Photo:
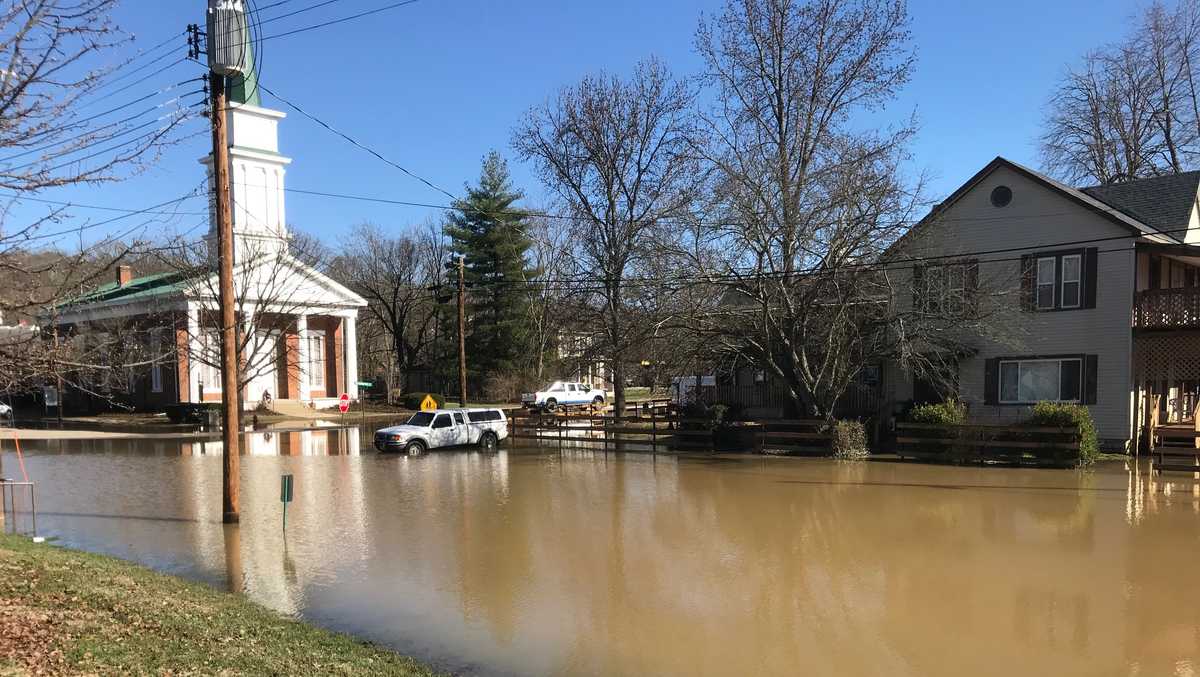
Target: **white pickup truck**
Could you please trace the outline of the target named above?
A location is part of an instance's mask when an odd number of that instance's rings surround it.
[[[500,441],[508,437],[507,419],[501,409],[451,409],[416,412],[404,424],[385,428],[376,431],[374,438],[375,447],[380,451],[403,451],[410,454],[419,454],[431,449],[456,446],[475,445],[485,451],[495,451]]]
[[[602,406],[606,403],[607,393],[602,389],[596,389],[586,384],[575,382],[555,381],[544,389],[533,393],[526,393],[522,395],[522,404],[526,407],[542,409],[553,411],[559,407],[564,407],[585,405]]]

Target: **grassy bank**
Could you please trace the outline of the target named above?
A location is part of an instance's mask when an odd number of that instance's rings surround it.
[[[435,674],[412,659],[286,618],[242,597],[158,573],[117,559],[63,549],[7,535],[0,537],[0,674],[343,674],[430,675]]]

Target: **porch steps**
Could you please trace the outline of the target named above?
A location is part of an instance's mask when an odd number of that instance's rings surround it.
[[[1186,472],[1193,473],[1200,472],[1200,449],[1195,448],[1190,439],[1187,444],[1166,442],[1164,439],[1164,443],[1151,450],[1152,469],[1157,471]]]
[[[310,406],[310,403],[297,400],[273,400],[270,406],[271,410],[277,414],[297,418],[315,418],[320,416],[317,410]]]

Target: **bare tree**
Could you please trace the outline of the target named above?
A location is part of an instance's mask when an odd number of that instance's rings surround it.
[[[0,310],[7,319],[32,318],[53,326],[57,309],[112,273],[113,267],[136,251],[136,244],[127,244],[152,222],[167,220],[192,193],[135,214],[79,224],[68,203],[45,198],[51,189],[116,182],[152,164],[164,148],[179,141],[179,125],[194,114],[175,99],[148,102],[149,109],[138,114],[125,100],[145,93],[136,91],[113,99],[138,81],[127,78],[139,69],[130,65],[136,56],[113,67],[95,67],[108,54],[132,41],[114,26],[110,16],[116,0],[18,0],[0,9],[0,187],[8,191],[0,208]],[[68,338],[51,342],[48,330],[40,338],[5,341],[0,350],[0,368],[6,375],[5,389],[29,389],[60,376],[72,377],[80,365],[97,365],[95,345],[89,353]],[[96,250],[109,252],[110,256],[95,256]],[[159,118],[146,118],[152,110]]]
[[[869,264],[878,262],[905,231],[920,203],[920,182],[907,180],[902,169],[915,124],[906,119],[890,130],[867,130],[853,115],[883,107],[909,78],[914,64],[904,3],[879,0],[731,0],[715,22],[701,22],[696,43],[707,64],[707,83],[715,89],[716,103],[705,118],[712,141],[706,153],[717,168],[710,214],[680,249],[711,284],[723,286],[722,311],[701,317],[701,327],[728,355],[757,370],[765,371],[782,385],[797,410],[831,417],[836,402],[865,365],[888,358],[910,366],[920,344],[891,300],[897,296],[892,280]]]
[[[693,150],[692,92],[655,59],[640,63],[629,80],[603,75],[585,77],[578,85],[562,90],[553,101],[530,110],[515,132],[513,145],[523,159],[534,161],[542,179],[565,204],[573,220],[577,277],[589,281],[580,290],[587,297],[575,307],[593,310],[598,324],[602,328],[599,345],[613,374],[615,406],[624,408],[628,350],[639,342],[648,327],[641,321],[630,321],[632,295],[626,279],[648,263],[656,231],[670,227],[671,220],[685,215],[693,202],[699,182],[699,164]]]
[[[439,281],[442,261],[437,258],[437,245],[428,233],[412,232],[390,237],[376,224],[364,223],[355,227],[344,241],[341,253],[334,262],[333,274],[367,299],[369,304],[365,310],[369,324],[376,324],[386,338],[397,378],[389,381],[389,389],[398,387],[403,391],[408,387],[404,380],[434,341],[437,317],[432,288]]]
[[[531,334],[530,341],[533,349],[530,353],[531,364],[526,365],[526,371],[539,383],[546,379],[546,359],[556,347],[557,341],[566,323],[564,312],[571,288],[563,283],[572,271],[570,229],[560,227],[550,219],[543,216],[531,217],[528,235],[533,243],[530,252],[530,267],[539,273],[538,280],[525,280],[528,297],[528,320]]]
[[[1123,41],[1089,52],[1080,67],[1069,69],[1050,97],[1044,131],[1040,137],[1042,161],[1048,171],[1068,181],[1109,183],[1184,171],[1194,167],[1200,148],[1200,104],[1196,84],[1200,53],[1200,1],[1181,0],[1173,10],[1155,1],[1134,19],[1132,30]]]

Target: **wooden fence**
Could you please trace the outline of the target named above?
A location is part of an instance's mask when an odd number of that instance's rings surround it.
[[[810,455],[830,455],[832,436],[825,421],[817,419],[776,419],[741,423],[713,432],[711,420],[683,417],[673,410],[663,413],[653,407],[638,411],[642,415],[616,416],[598,413],[542,412],[515,410],[509,412],[510,440],[530,440],[558,446],[600,446],[604,449],[699,451],[755,451],[779,454]]]
[[[513,410],[508,413],[511,440],[529,440],[557,446],[561,449],[568,446],[601,447],[605,450],[649,450],[655,452],[662,450],[709,451],[713,450],[713,436],[708,419],[686,418],[656,407],[631,407],[626,409],[640,415],[617,416],[605,413],[539,412],[528,410]]]
[[[756,450],[768,453],[779,453],[803,455],[831,455],[832,434],[828,422],[821,419],[771,419],[757,422]]]
[[[960,462],[1000,462],[1016,464],[1071,466],[1079,462],[1080,435],[1076,428],[1022,425],[1007,426],[989,425],[967,425],[949,426],[913,423],[897,423],[896,452],[899,457]]]

